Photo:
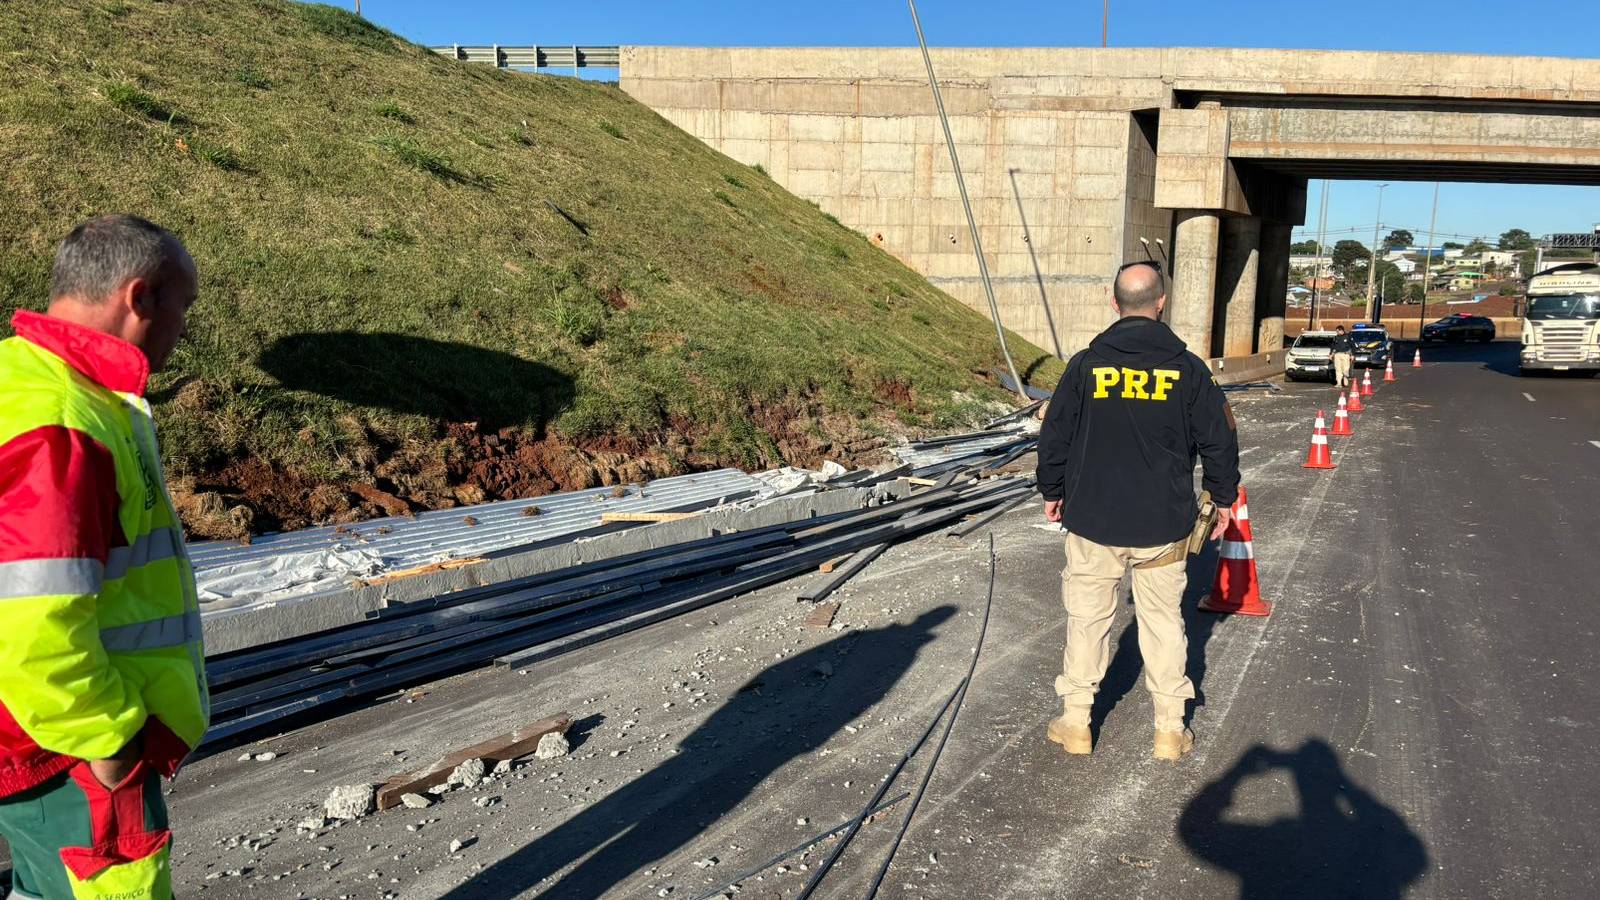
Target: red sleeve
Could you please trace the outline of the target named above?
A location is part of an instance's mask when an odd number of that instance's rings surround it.
[[[0,446],[0,563],[31,559],[90,558],[105,562],[110,549],[127,544],[117,517],[119,503],[114,460],[109,449],[83,432],[58,425],[46,425],[21,434]]]

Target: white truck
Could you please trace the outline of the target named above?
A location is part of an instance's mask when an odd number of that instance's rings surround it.
[[[1529,279],[1522,327],[1519,372],[1524,375],[1537,370],[1600,372],[1600,263],[1577,262],[1554,266],[1539,272]]]

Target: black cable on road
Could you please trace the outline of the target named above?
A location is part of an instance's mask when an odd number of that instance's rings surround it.
[[[910,796],[910,792],[904,792],[877,805],[868,811],[829,830],[819,834],[759,864],[743,871],[736,877],[721,886],[698,895],[694,900],[709,900],[723,894],[742,882],[836,834],[857,823],[863,823],[867,820]]]
[[[878,805],[896,777],[910,759],[923,745],[945,713],[954,702],[966,685],[965,678],[945,701],[920,735],[904,752],[898,761],[881,783],[876,793],[866,805],[865,809],[872,809]],[[858,831],[867,816],[858,814],[823,863],[817,868],[795,900],[806,900],[815,889],[818,883]]]
[[[967,691],[973,679],[990,618],[997,569],[992,530],[989,534],[989,558],[990,570],[985,609],[977,643],[974,649],[968,672],[961,686],[949,719],[908,808],[902,823],[865,896],[865,900],[872,900],[876,895],[890,867],[930,781],[961,711]]]
[[[990,616],[992,605],[996,562],[991,531],[989,538],[990,576],[985,609],[979,636],[967,674],[929,722],[926,728],[903,754],[882,782],[874,796],[866,805],[865,810],[869,810],[876,806],[908,762],[926,741],[946,711],[955,708],[939,746],[941,752],[948,737],[976,666]],[[844,833],[823,862],[817,866],[795,900],[808,900],[858,831],[866,816],[864,811]],[[891,850],[891,856],[900,843],[910,819],[908,815]],[[912,811],[927,783],[926,777],[913,802]],[[928,773],[932,771],[938,760],[937,752],[929,762]]]

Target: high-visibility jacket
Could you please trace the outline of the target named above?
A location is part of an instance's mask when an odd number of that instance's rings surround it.
[[[142,350],[113,336],[23,310],[11,320],[17,336],[0,342],[0,798],[33,787],[82,760],[109,757],[140,736],[145,760],[169,778],[206,731],[209,709],[197,596],[180,526],[165,487],[153,422],[144,395],[150,368]]]

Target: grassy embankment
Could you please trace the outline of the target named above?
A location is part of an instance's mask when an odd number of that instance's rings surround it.
[[[1001,394],[990,378],[998,354],[987,322],[763,174],[716,153],[609,85],[491,70],[447,61],[338,9],[272,0],[102,0],[0,6],[0,235],[0,313],[43,306],[52,246],[80,218],[109,211],[137,212],[175,229],[200,261],[203,285],[190,340],[152,387],[170,468],[192,530],[215,535],[371,515],[397,497],[418,508],[630,480],[716,465],[755,466],[868,456],[890,431],[962,426]],[[1018,365],[1033,368],[1045,354],[1017,339]],[[1051,360],[1033,370],[1032,383],[1051,385],[1061,369]]]

